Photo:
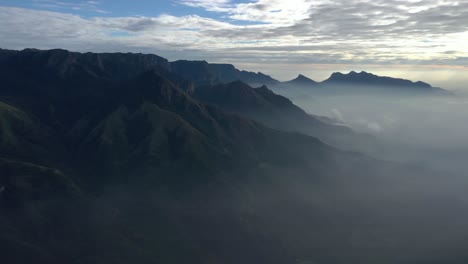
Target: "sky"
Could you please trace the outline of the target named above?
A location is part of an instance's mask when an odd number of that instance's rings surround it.
[[[80,1],[62,0],[0,0],[0,47],[10,49],[37,48],[43,49],[62,48],[77,51],[112,52],[116,51],[154,53],[172,60],[183,59],[230,63],[242,69],[265,72],[280,80],[291,79],[299,73],[321,81],[335,71],[366,70],[377,74],[421,80],[450,89],[468,88],[468,0],[242,0],[141,0],[135,1],[113,0]]]

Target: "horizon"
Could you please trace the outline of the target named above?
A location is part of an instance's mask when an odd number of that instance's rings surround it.
[[[432,85],[450,90],[468,89],[468,49],[465,44],[468,40],[468,4],[453,0],[442,1],[382,0],[371,2],[362,0],[342,1],[337,0],[323,1],[295,0],[291,2],[256,0],[189,0],[139,1],[137,5],[129,1],[23,0],[18,1],[0,0],[0,18],[3,22],[0,26],[0,47],[11,49],[37,48],[42,49],[61,48],[74,51],[111,52],[136,52],[156,54],[171,60],[205,60],[211,63],[230,63],[240,69],[265,73],[281,81],[289,80],[300,74],[319,81],[324,79],[332,72],[366,71],[381,75],[426,82]]]

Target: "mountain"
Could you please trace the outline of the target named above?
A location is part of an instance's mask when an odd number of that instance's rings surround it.
[[[19,52],[0,51],[0,253],[5,263],[265,263],[442,263],[463,263],[467,252],[461,248],[457,259],[450,258],[454,250],[444,250],[438,242],[442,236],[447,247],[467,238],[464,201],[459,198],[466,188],[451,189],[449,200],[437,190],[447,187],[436,172],[376,160],[357,153],[336,149],[311,136],[272,128],[252,119],[240,109],[281,117],[285,111],[314,120],[284,97],[276,95],[265,87],[253,88],[239,81],[220,85],[195,86],[169,68],[164,60],[156,56],[149,59],[138,54],[82,54],[59,50],[44,51],[27,50]],[[415,193],[423,185],[433,189]],[[437,218],[438,212],[444,212],[442,220]],[[445,209],[457,212],[456,217]]]
[[[421,81],[414,82],[409,80],[375,75],[364,71],[358,72],[352,71],[346,74],[338,72],[333,73],[329,78],[321,82],[316,82],[300,74],[296,79],[279,84],[277,87],[298,88],[323,87],[324,88],[316,91],[320,94],[334,93],[363,92],[412,92],[427,94],[450,94],[445,90],[437,87],[433,87],[429,84]]]
[[[113,89],[111,83],[128,81],[145,72],[153,70],[156,74],[163,75],[165,79],[200,100],[215,105],[228,111],[240,113],[274,128],[300,132],[315,136],[330,144],[344,148],[351,148],[348,142],[356,142],[353,146],[359,146],[361,135],[357,136],[344,126],[338,126],[326,118],[309,115],[286,98],[275,94],[265,86],[255,89],[241,81],[234,81],[228,84],[211,85],[218,83],[220,78],[226,81],[236,79],[232,76],[244,76],[248,81],[263,75],[239,71],[231,65],[225,64],[211,64],[199,61],[179,61],[171,63],[161,57],[155,55],[129,54],[115,53],[117,54],[76,53],[63,50],[51,50],[47,51],[33,50],[25,50],[20,52],[7,52],[12,56],[4,63],[9,65],[0,75],[7,74],[4,82],[11,79],[11,85],[5,83],[6,87],[14,87],[22,84],[21,77],[13,78],[15,74],[27,74],[41,79],[45,76],[50,76],[52,82],[50,90],[52,94],[46,95],[34,90],[24,91],[23,95],[30,97],[26,101],[34,105],[34,111],[39,114],[44,112],[49,117],[50,105],[40,105],[33,99],[48,96],[55,97],[56,103],[61,106],[53,106],[55,115],[62,113],[55,108],[60,107],[72,107],[76,109],[94,107],[101,108],[96,100],[106,96],[107,90]],[[57,88],[63,84],[58,82],[65,79],[74,81],[68,92]],[[50,122],[64,122],[76,113],[68,110],[63,120],[50,120]],[[101,89],[95,89],[87,83],[89,78],[96,82],[100,82]],[[42,68],[40,72],[29,69],[34,66]],[[87,87],[90,91],[85,91],[83,87]],[[79,96],[84,102],[77,100]],[[349,140],[352,136],[356,140]],[[267,82],[269,77],[265,77]]]
[[[65,75],[74,71],[81,71],[89,73],[99,77],[117,80],[123,80],[131,78],[142,72],[153,69],[164,70],[168,73],[176,74],[179,81],[184,79],[192,81],[197,85],[207,84],[224,83],[239,80],[254,85],[270,85],[279,83],[278,81],[269,76],[259,72],[257,73],[239,70],[230,64],[211,64],[205,61],[190,61],[182,60],[170,62],[166,59],[153,54],[111,53],[80,53],[57,49],[55,50],[46,50],[26,49],[20,52],[16,51],[0,49],[0,61],[9,59],[14,60],[12,63],[17,64],[26,61],[32,61],[47,68],[57,67],[49,70],[55,70],[60,74]]]
[[[61,263],[73,261],[97,263],[151,263],[155,261],[179,263],[205,263],[215,258],[228,263],[247,262],[284,263],[293,258],[275,238],[250,229],[260,218],[250,213],[248,207],[257,207],[243,194],[254,191],[247,182],[256,181],[253,175],[267,175],[278,166],[286,170],[304,162],[295,149],[298,141],[304,140],[303,151],[313,150],[321,158],[325,158],[334,151],[315,139],[276,131],[248,119],[229,114],[195,100],[164,76],[165,71],[149,70],[127,80],[110,79],[108,72],[89,68],[86,61],[76,60],[72,63],[63,63],[62,51],[51,51],[44,54],[38,50],[38,54],[23,54],[0,65],[2,86],[0,93],[2,149],[0,160],[1,173],[0,178],[0,245],[9,252],[2,251],[2,258],[9,263]],[[274,257],[268,251],[272,249],[285,253]],[[309,167],[311,173],[320,169]],[[287,160],[280,154],[289,153]],[[243,219],[250,219],[247,225]]]
[[[299,74],[295,79],[285,82],[281,83],[284,85],[289,86],[297,86],[308,87],[317,86],[318,84],[317,82],[301,74]]]
[[[148,54],[112,53],[80,53],[57,49],[55,50],[44,50],[26,49],[20,52],[4,50],[0,51],[0,60],[8,60],[3,63],[7,63],[13,67],[25,67],[25,71],[34,71],[34,67],[41,67],[53,74],[57,75],[52,77],[61,77],[65,78],[71,75],[82,73],[86,73],[101,78],[122,80],[131,78],[140,73],[157,67],[164,68],[169,68],[169,62],[165,59],[156,55]]]
[[[9,252],[2,252],[3,259],[11,263],[64,263],[73,260],[97,263],[139,262],[150,263],[156,260],[177,263],[205,263],[215,258],[227,263],[250,262],[283,263],[293,259],[292,251],[282,248],[280,240],[256,229],[273,211],[261,213],[261,210],[272,210],[244,194],[250,193],[256,197],[255,189],[278,180],[257,177],[272,177],[270,172],[282,170],[294,172],[300,167],[312,174],[323,174],[321,166],[312,166],[304,161],[302,152],[311,153],[316,163],[324,159],[334,163],[334,155],[346,155],[327,146],[314,138],[277,131],[240,116],[228,114],[217,108],[199,102],[166,77],[167,71],[154,69],[127,78],[115,77],[106,65],[95,67],[77,54],[60,51],[28,51],[11,55],[0,64],[1,80],[0,98],[2,147],[0,161],[2,172],[0,179],[0,245]],[[271,255],[272,248],[281,255]],[[115,61],[122,55],[116,54]]]
[[[350,86],[373,87],[390,87],[404,89],[410,89],[418,91],[427,91],[442,90],[442,89],[433,87],[429,84],[420,81],[414,82],[409,80],[397,78],[388,77],[384,77],[376,75],[362,71],[358,73],[352,70],[349,74],[344,74],[337,72],[333,73],[328,79],[322,82],[323,85],[332,86]]]
[[[195,88],[191,94],[196,99],[216,106],[224,110],[246,116],[276,129],[290,131],[300,132],[305,134],[314,136],[329,144],[343,148],[354,149],[361,149],[361,147],[371,144],[372,137],[355,133],[345,126],[334,124],[332,120],[322,117],[308,114],[285,97],[276,94],[265,86],[257,88],[252,88],[247,84],[240,81],[230,83],[214,85],[215,86],[202,86]]]

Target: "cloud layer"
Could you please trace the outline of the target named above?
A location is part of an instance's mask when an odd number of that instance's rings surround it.
[[[55,12],[0,6],[0,47],[20,49],[28,47],[47,48],[60,47],[82,51],[87,50],[99,51],[104,50],[159,52],[162,56],[194,59],[202,58],[214,61],[228,61],[236,63],[261,63],[392,64],[427,64],[466,65],[468,56],[468,2],[451,0],[351,0],[347,1],[337,0],[261,0],[244,3],[236,3],[229,0],[180,0],[173,3],[194,8],[193,15],[177,16],[166,14],[160,14],[153,17],[121,17],[99,16],[85,18],[70,11]],[[97,8],[98,1],[87,1],[76,8]],[[66,3],[57,1],[38,1],[42,4],[53,4],[68,7]],[[210,17],[197,15],[197,10],[215,14]]]

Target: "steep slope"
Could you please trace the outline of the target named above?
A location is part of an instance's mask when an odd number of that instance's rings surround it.
[[[315,125],[327,125],[315,117],[306,114],[303,110],[296,106],[288,99],[274,93],[265,86],[257,88],[252,88],[247,84],[240,81],[212,86],[197,87],[191,95],[200,100],[212,104],[227,110],[251,116],[258,116],[258,119],[274,119],[283,118],[307,120]]]
[[[34,117],[6,103],[0,102],[0,157],[14,157],[20,159],[27,159],[38,162],[47,160],[55,163],[68,152],[61,146],[57,138],[57,134]]]
[[[295,105],[288,99],[282,96],[276,94],[265,86],[260,87],[255,89],[242,82],[239,81],[230,83],[211,86],[196,87],[191,95],[200,100],[217,106],[225,110],[246,116],[279,130],[294,131],[314,136],[330,144],[343,148],[358,149],[361,142],[372,140],[370,136],[359,135],[352,132],[349,128],[339,125],[334,125],[331,120],[321,117],[308,114],[300,108]]]

